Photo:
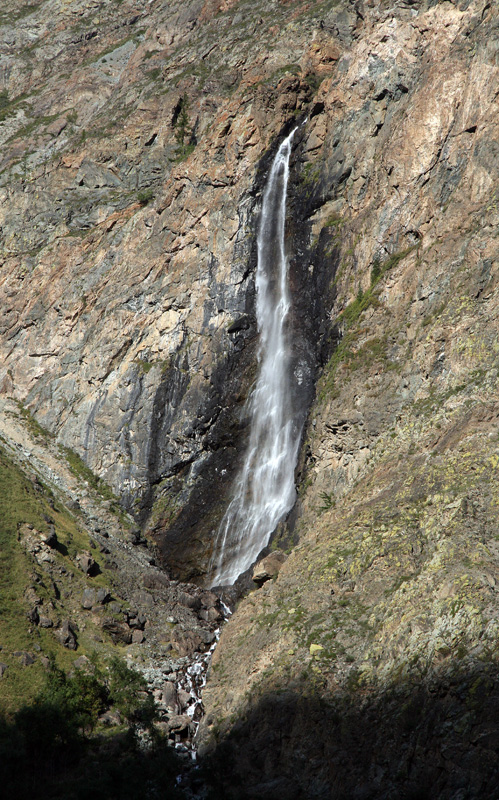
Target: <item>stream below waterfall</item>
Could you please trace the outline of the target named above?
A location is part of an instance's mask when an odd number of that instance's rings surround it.
[[[294,476],[304,417],[297,412],[293,382],[300,379],[292,371],[292,339],[290,327],[291,300],[285,239],[286,205],[290,157],[295,128],[281,143],[274,158],[264,190],[257,240],[258,257],[255,281],[256,289],[256,311],[259,335],[258,376],[246,408],[249,419],[249,441],[241,470],[235,481],[231,500],[218,530],[210,566],[212,586],[230,586],[256,559],[280,521],[292,508],[296,496]],[[178,785],[194,798],[203,796],[191,792],[192,768],[196,760],[196,733],[204,713],[202,695],[213,653],[220,637],[222,622],[209,649],[190,658],[179,659],[176,666],[150,676],[157,688],[163,680],[163,689],[155,688],[173,715],[166,725],[175,750],[186,757],[186,768],[177,778]],[[232,611],[220,600],[225,622]],[[175,688],[168,689],[168,682]]]

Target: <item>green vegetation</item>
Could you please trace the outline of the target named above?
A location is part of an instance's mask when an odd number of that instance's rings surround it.
[[[157,715],[153,698],[144,694],[145,681],[142,676],[115,657],[105,669],[95,661],[88,671],[76,670],[69,675],[52,663],[41,687],[32,704],[23,706],[12,716],[0,716],[0,777],[5,796],[22,800],[34,797],[67,800],[106,799],[112,797],[133,800],[152,797],[181,798],[182,794],[175,788],[176,778],[180,768],[175,754],[153,724]],[[110,708],[119,712],[123,723],[110,730],[98,721],[99,714]],[[146,731],[146,745],[140,740],[139,731]]]
[[[120,513],[121,509],[118,499],[106,482],[95,474],[85,463],[79,455],[69,447],[63,445],[59,445],[59,449],[64,456],[70,469],[76,477],[83,480],[105,500],[110,502],[110,510],[114,513]]]
[[[37,594],[42,598],[49,598],[50,591],[33,570],[33,563],[19,540],[19,528],[24,523],[43,533],[49,532],[49,520],[53,520],[62,551],[74,541],[88,546],[88,540],[84,540],[74,520],[68,512],[57,505],[51,491],[37,479],[29,480],[0,447],[0,643],[2,647],[1,660],[8,664],[8,669],[2,680],[1,706],[4,711],[18,707],[21,701],[29,699],[38,690],[43,673],[41,665],[38,661],[27,668],[20,665],[18,659],[11,653],[31,649],[34,642],[44,648],[53,649],[54,641],[52,632],[37,628],[35,638],[29,633],[30,625],[27,615],[29,608],[24,596],[26,588],[33,583],[37,584]],[[67,658],[67,651],[61,654]]]
[[[147,78],[153,81],[155,81],[162,76],[162,72],[161,68],[157,67],[147,71],[146,74]]]
[[[58,118],[60,114],[52,114],[54,115],[38,116],[11,135],[7,141],[10,142],[16,139],[20,138],[24,139],[31,135],[35,130],[41,126],[49,124]]]
[[[36,439],[41,439],[47,442],[53,439],[53,434],[39,423],[32,414],[30,410],[24,406],[21,402],[17,401],[17,405],[19,409],[20,415],[24,422],[30,434]]]
[[[22,6],[18,10],[9,12],[0,12],[0,25],[12,24],[29,15],[34,12],[43,4],[43,0],[40,3],[34,4],[27,4]]]
[[[190,140],[192,134],[192,130],[188,113],[189,105],[188,97],[185,93],[179,101],[177,116],[174,123],[175,139],[177,143],[177,160],[182,160],[186,158],[194,148],[194,144]]]
[[[148,187],[148,188],[142,190],[137,193],[137,198],[138,202],[142,205],[147,205],[152,200],[154,196],[152,188]],[[147,362],[142,362],[145,363]]]
[[[359,335],[356,328],[364,311],[369,307],[379,304],[377,287],[383,276],[416,249],[414,245],[389,257],[385,262],[381,263],[378,258],[374,260],[371,271],[371,283],[367,291],[359,290],[356,297],[341,313],[338,318],[338,322],[344,326],[344,332],[342,338],[332,355],[325,369],[322,381],[321,396],[336,396],[335,381],[336,372],[340,363],[353,370],[366,365],[373,360],[378,360],[385,357],[386,341],[385,337],[374,337],[366,342],[359,348],[355,349],[354,344]]]
[[[185,93],[180,100],[177,118],[176,118],[174,126],[175,130],[175,141],[178,143],[179,151],[182,155],[187,144],[186,140],[191,136],[191,125],[189,119],[189,99]]]
[[[324,491],[319,493],[319,496],[322,502],[322,504],[318,510],[325,511],[329,510],[335,507],[336,503],[333,493],[328,493]]]
[[[10,104],[10,101],[8,93],[6,89],[3,89],[0,93],[0,116],[2,113]]]

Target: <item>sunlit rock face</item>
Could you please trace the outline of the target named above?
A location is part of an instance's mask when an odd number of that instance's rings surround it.
[[[199,737],[204,751],[228,742],[234,771],[223,778],[256,797],[294,797],[494,797],[497,631],[497,253],[498,114],[497,7],[482,0],[449,2],[225,3],[44,3],[24,14],[13,0],[2,6],[0,219],[1,251],[0,390],[27,405],[38,420],[110,483],[158,546],[159,560],[174,575],[204,583],[214,541],[250,438],[246,404],[258,367],[255,285],[258,225],[266,182],[278,147],[298,122],[289,164],[286,234],[296,362],[310,365],[299,408],[310,408],[296,472],[298,500],[276,543],[290,554],[277,575],[243,600],[222,633],[203,701],[208,712]]]
[[[136,4],[130,0],[93,9],[84,3],[61,4],[54,1],[21,13],[17,3],[6,4],[2,15],[4,101],[1,128],[0,220],[4,261],[2,270],[1,391],[22,401],[61,442],[77,451],[91,468],[106,481],[156,537],[174,573],[192,577],[204,570],[245,441],[242,409],[255,374],[256,340],[254,293],[257,224],[268,160],[263,156],[295,114],[306,113],[324,63],[331,63],[326,34],[319,34],[318,15],[303,14],[299,4],[278,5],[271,12],[263,4],[169,3]],[[181,138],[177,122],[186,97],[187,125]]]

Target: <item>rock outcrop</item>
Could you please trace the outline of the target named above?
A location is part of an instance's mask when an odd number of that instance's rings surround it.
[[[340,0],[336,2],[217,2],[45,2],[25,7],[8,0],[0,13],[0,249],[0,351],[1,433],[10,453],[58,490],[82,521],[86,534],[69,540],[62,525],[20,526],[19,541],[37,572],[69,593],[49,601],[34,581],[25,598],[30,628],[85,649],[90,633],[121,643],[141,664],[164,710],[163,729],[181,744],[192,732],[182,688],[167,679],[212,648],[222,613],[213,593],[200,589],[218,525],[246,439],[244,406],[255,375],[257,343],[254,303],[255,234],[264,182],[279,140],[298,124],[290,167],[287,237],[303,413],[310,411],[297,474],[299,500],[274,541],[289,557],[241,601],[222,633],[204,695],[206,714],[198,739],[218,795],[246,798],[497,798],[498,625],[497,468],[499,461],[497,206],[499,119],[498,9],[486,0]]]

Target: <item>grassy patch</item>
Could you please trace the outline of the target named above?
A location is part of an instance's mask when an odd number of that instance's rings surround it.
[[[328,396],[336,397],[339,391],[335,386],[335,378],[337,370],[340,364],[344,364],[352,370],[365,366],[372,361],[385,357],[386,341],[383,337],[375,337],[364,344],[361,348],[355,349],[354,345],[359,333],[358,326],[363,313],[367,308],[379,304],[378,295],[378,284],[384,276],[415,249],[414,245],[389,257],[385,262],[381,263],[377,260],[373,263],[371,274],[371,285],[366,292],[359,291],[355,299],[342,311],[338,318],[338,322],[343,325],[344,331],[343,337],[333,353],[324,371],[320,393],[321,400]]]
[[[17,401],[17,404],[21,418],[23,419],[27,429],[33,438],[47,442],[53,439],[53,434],[39,423],[32,414],[30,410],[23,406],[21,402]]]
[[[121,509],[118,499],[106,482],[92,471],[78,454],[70,448],[63,445],[59,445],[59,449],[64,456],[72,473],[79,479],[84,481],[105,500],[111,503],[110,510],[114,513],[120,513]]]
[[[12,134],[7,141],[7,143],[19,138],[23,138],[24,139],[28,137],[38,128],[43,125],[48,125],[59,117],[59,113],[54,115],[42,116],[37,117]]]
[[[0,659],[9,666],[2,680],[0,708],[7,712],[35,694],[43,676],[43,667],[36,661],[33,665],[24,667],[13,653],[18,650],[32,651],[33,644],[38,643],[42,650],[56,648],[52,633],[38,628],[30,634],[31,624],[27,617],[28,605],[24,598],[26,587],[35,582],[37,594],[43,599],[49,597],[50,587],[36,576],[35,566],[18,539],[18,528],[23,523],[30,524],[37,530],[48,533],[49,527],[48,519],[53,519],[58,539],[63,548],[82,534],[70,514],[55,503],[51,491],[37,480],[31,481],[13,462],[0,447],[0,644],[2,648]],[[85,537],[84,545],[88,546],[88,538]]]

